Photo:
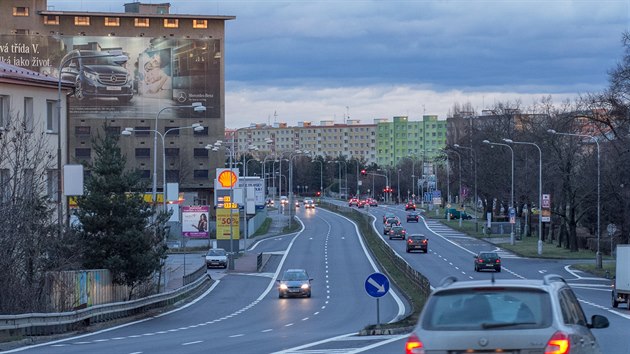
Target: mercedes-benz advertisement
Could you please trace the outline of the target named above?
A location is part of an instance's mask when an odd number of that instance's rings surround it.
[[[177,105],[187,106],[195,102],[201,102],[206,108],[205,112],[197,113],[199,117],[220,118],[221,42],[217,39],[187,39],[131,37],[74,36],[6,35],[0,35],[0,61],[52,76],[75,84],[75,90],[71,97],[70,114],[73,118],[132,118],[153,118],[161,107]],[[163,112],[162,118],[190,117],[192,113],[188,110],[173,109]]]

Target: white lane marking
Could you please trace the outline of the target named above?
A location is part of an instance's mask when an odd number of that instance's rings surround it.
[[[288,327],[293,326],[293,323],[288,323],[290,324],[285,324],[285,327]]]
[[[236,338],[244,336],[244,334],[238,334],[234,335],[230,335],[229,338]]]
[[[194,341],[190,342],[182,343],[182,347],[183,346],[191,345],[201,343],[204,341]]]

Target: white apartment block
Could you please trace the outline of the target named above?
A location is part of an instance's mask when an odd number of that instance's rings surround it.
[[[293,152],[298,150],[307,151],[313,156],[319,156],[335,158],[343,155],[348,159],[364,160],[367,164],[376,163],[376,124],[361,124],[359,120],[347,120],[346,124],[336,124],[332,121],[325,120],[318,125],[313,125],[309,122],[299,122],[297,126],[291,128],[285,123],[276,123],[272,125],[260,124],[253,124],[248,127],[237,129],[235,148],[237,156],[255,147],[260,155],[266,155],[274,153],[283,153]]]

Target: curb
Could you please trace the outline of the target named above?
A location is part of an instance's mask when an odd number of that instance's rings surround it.
[[[387,328],[365,329],[361,330],[358,334],[359,336],[363,336],[386,335],[396,335],[407,334],[412,332],[414,327],[400,327],[396,328]]]

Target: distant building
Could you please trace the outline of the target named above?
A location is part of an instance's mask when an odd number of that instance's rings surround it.
[[[2,0],[0,4],[0,44],[8,46],[0,53],[0,60],[39,72],[61,77],[76,83],[76,90],[68,105],[69,124],[67,129],[68,163],[90,161],[94,156],[91,139],[99,133],[119,135],[126,128],[134,128],[134,133],[129,137],[121,137],[120,145],[128,160],[127,168],[138,170],[147,181],[156,183],[160,191],[163,184],[162,175],[166,176],[167,182],[179,182],[181,191],[195,194],[195,204],[210,204],[215,168],[223,165],[223,153],[209,151],[205,146],[223,138],[225,123],[224,77],[225,21],[234,20],[235,16],[211,16],[195,14],[170,14],[170,3],[150,3],[132,2],[125,4],[123,12],[58,11],[48,5],[47,0]],[[161,140],[154,151],[154,133],[150,130],[156,130],[164,135],[164,147]],[[190,106],[194,103],[202,103],[206,108],[206,112],[194,112]],[[194,123],[200,123],[206,128],[198,133],[188,128]],[[162,169],[164,155],[166,160],[166,174]],[[157,157],[157,175],[153,166]],[[103,132],[105,122],[109,127]]]

